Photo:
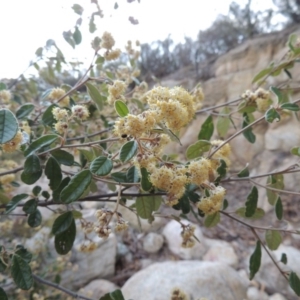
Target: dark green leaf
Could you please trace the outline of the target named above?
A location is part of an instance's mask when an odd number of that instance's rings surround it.
[[[69,30],[70,31],[65,31],[63,32],[63,36],[66,42],[74,49],[75,47],[75,42],[72,35],[71,31]],[[54,77],[54,73],[53,76],[50,77]]]
[[[36,196],[38,196],[42,189],[40,186],[36,186],[32,189],[32,193]]]
[[[292,74],[286,69],[284,69],[284,71],[289,78],[290,79],[292,79]]]
[[[152,189],[152,184],[149,179],[149,175],[150,175],[146,168],[141,168],[141,177],[142,175],[141,182],[141,187],[144,191],[148,191]]]
[[[42,169],[40,165],[40,161],[37,155],[31,155],[27,157],[27,158],[24,165],[24,169],[22,173],[21,174],[21,180],[28,185],[33,184],[41,177],[42,173]]]
[[[249,269],[250,267],[250,272],[249,279],[251,280],[253,279],[255,275],[258,271],[260,267],[261,261],[261,254],[262,256],[261,249],[261,245],[260,241],[257,241],[255,250],[254,251],[250,258],[250,264]]]
[[[50,126],[52,128],[55,123],[57,123],[57,121],[54,117],[52,111],[54,110],[52,109],[58,106],[54,104],[52,104],[47,108],[43,114],[42,119],[44,125]],[[51,90],[48,91],[51,92]]]
[[[67,230],[55,236],[55,248],[58,254],[63,255],[67,254],[72,248],[76,235],[76,227],[74,219],[73,220],[71,223],[71,224]]]
[[[3,288],[0,287],[0,299],[3,300],[8,300],[8,299],[7,295],[3,289]]]
[[[223,204],[223,208],[222,209],[223,211],[226,210],[229,204],[227,199],[224,199]]]
[[[106,294],[99,299],[100,300],[125,300],[124,296],[123,295],[121,290],[118,289],[114,291]]]
[[[21,106],[16,112],[16,116],[18,119],[22,119],[26,117],[34,110],[35,106],[32,104],[25,104]]]
[[[59,139],[59,136],[55,134],[51,134],[49,135],[45,135],[39,138],[30,144],[28,148],[24,151],[24,154],[26,157],[32,154],[36,151],[46,146],[50,145],[57,140],[58,137]]]
[[[105,97],[101,95],[96,87],[92,84],[87,82],[85,84],[87,88],[88,93],[91,98],[97,106],[99,110],[102,110],[104,105]]]
[[[256,139],[256,138],[252,131],[252,129],[251,127],[243,131],[243,134],[246,139],[251,143],[255,143]],[[244,120],[243,121],[242,128],[244,128],[250,124],[250,118],[248,114],[247,113],[243,113]]]
[[[263,209],[259,208],[258,207],[255,211],[255,213],[250,217],[248,218],[254,220],[258,219],[262,219],[260,218],[264,217],[265,213]],[[247,218],[245,215],[246,209],[246,207],[242,207],[238,209],[234,212],[238,215],[242,217]]]
[[[276,202],[275,208],[276,216],[278,220],[282,220],[283,214],[283,207],[282,202],[280,197],[279,196]]]
[[[282,241],[282,238],[280,233],[276,230],[267,230],[265,234],[266,243],[270,250],[277,250]]]
[[[213,119],[211,115],[205,120],[206,121],[202,124],[201,129],[198,135],[198,140],[210,140],[211,136],[212,137],[214,130],[214,128]]]
[[[255,185],[254,187],[253,185],[252,189],[247,198],[247,200],[245,204],[246,207],[245,216],[249,218],[250,217],[252,217],[255,213],[257,208],[258,196],[258,191]]]
[[[92,162],[90,166],[90,171],[94,174],[98,176],[105,176],[110,173],[113,167],[113,162],[108,158],[104,156],[99,156],[101,157],[98,157],[94,160]]]
[[[265,118],[267,122],[272,123],[274,120],[278,121],[280,120],[280,116],[276,109],[274,108],[270,108],[265,114]]]
[[[6,206],[6,214],[7,214],[14,210],[20,201],[21,201],[27,198],[28,196],[28,194],[20,194],[15,196],[14,196]]]
[[[127,162],[131,159],[136,155],[138,149],[138,145],[136,141],[130,141],[123,145],[120,151],[119,157],[120,159],[123,163]]]
[[[117,113],[120,117],[124,117],[128,115],[129,111],[128,107],[127,106],[124,102],[120,100],[116,100],[114,104],[115,108],[115,109]]]
[[[60,194],[63,189],[68,185],[70,181],[70,177],[65,177],[61,182],[58,188],[54,191],[53,192],[53,201],[59,203],[60,201]]]
[[[188,214],[190,211],[190,204],[189,199],[185,193],[179,200],[180,209],[181,209],[183,214]]]
[[[240,178],[246,177],[249,177],[249,174],[248,163],[247,166],[236,175]]]
[[[210,142],[204,140],[200,140],[195,143],[189,146],[186,151],[186,156],[188,160],[194,159],[199,157],[203,155],[206,152],[210,150],[211,146]]]
[[[43,191],[41,194],[45,199],[49,199],[50,197],[50,195],[48,191]]]
[[[139,172],[138,168],[134,166],[133,166],[129,168],[126,175],[127,181],[128,182],[135,183],[139,182],[140,175]]]
[[[272,86],[270,89],[275,95],[277,97],[278,103],[278,104],[282,104],[288,101],[287,97],[286,96],[281,90],[277,88]]]
[[[58,189],[56,188],[60,185],[62,178],[62,174],[60,166],[56,159],[52,157],[49,157],[45,167],[45,174],[49,180],[49,187],[53,190]]]
[[[296,294],[298,296],[300,296],[300,280],[296,273],[292,272],[291,272],[289,276],[289,284],[290,286]]]
[[[79,149],[79,151],[87,160],[87,161],[91,162],[94,158],[94,153],[91,151],[84,149]]]
[[[18,123],[16,118],[12,112],[10,110],[6,109],[0,109],[0,144],[4,144],[8,142],[13,139],[16,135],[19,129]]]
[[[158,210],[161,204],[162,200],[160,196],[145,196],[143,197],[138,197],[136,201],[136,208],[138,216],[144,219],[148,219],[151,217],[153,212]]]
[[[284,253],[282,253],[280,261],[284,264],[287,264],[287,255]]]
[[[60,149],[52,151],[51,150],[51,154],[58,162],[59,163],[68,166],[72,166],[74,163],[74,156],[68,152]]]
[[[229,129],[231,121],[230,122],[230,117],[229,117],[230,110],[228,107],[224,107],[220,112],[221,116],[218,116],[217,123],[217,131],[220,137],[223,138],[225,137]],[[224,115],[228,115],[228,116],[222,116]]]
[[[92,178],[91,172],[88,170],[83,170],[75,175],[71,180],[67,186],[63,189],[60,196],[60,200],[64,203],[68,204],[73,202],[79,199],[80,197],[88,187],[90,185]]]
[[[7,88],[6,84],[5,84],[2,82],[0,82],[0,91],[3,90],[7,90]]]
[[[19,255],[25,262],[30,263],[32,259],[32,254],[25,248],[21,245],[18,245],[17,247],[17,251],[16,249],[15,254]]]
[[[217,173],[219,174],[219,178],[217,179],[220,179],[226,176],[227,168],[226,162],[222,159],[220,159],[220,164],[218,168],[217,169]]]
[[[18,255],[14,254],[12,258],[11,273],[11,275],[14,281],[18,288],[25,290],[29,290],[33,285],[33,281],[31,269],[28,263],[22,258]]]
[[[299,111],[300,109],[300,108],[297,104],[293,103],[283,103],[280,107],[280,108],[292,111]]]
[[[81,43],[82,39],[82,35],[77,25],[75,28],[75,30],[73,34],[73,38],[75,42],[76,45],[79,45]]]
[[[213,213],[215,214],[206,215],[205,220],[204,218],[204,223],[205,227],[210,228],[216,226],[220,221],[220,213],[218,212]]]
[[[33,213],[32,213],[28,216],[28,220],[27,221],[29,226],[35,228],[33,227],[37,227],[41,225],[42,220],[42,216],[39,210],[38,209]]]
[[[53,224],[52,231],[53,234],[56,235],[60,234],[66,231],[71,225],[74,219],[74,217],[72,211],[69,211],[62,214],[56,218]]]
[[[114,172],[116,173],[111,173],[110,175],[113,180],[119,183],[126,182],[127,182],[127,178],[126,173],[120,172]]]
[[[27,201],[26,202],[23,207],[23,211],[27,214],[31,214],[35,212],[37,208],[37,203],[36,199],[31,199]]]

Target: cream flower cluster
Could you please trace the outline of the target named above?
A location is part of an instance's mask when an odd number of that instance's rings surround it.
[[[53,101],[57,100],[64,96],[67,93],[61,88],[53,88],[48,97]],[[69,96],[67,96],[65,97],[57,103],[60,107],[65,107],[69,105],[70,100]]]
[[[184,248],[191,248],[193,247],[195,243],[195,239],[193,238],[195,230],[195,226],[188,224],[189,225],[184,225],[181,233],[182,241],[183,239],[181,246]]]
[[[20,145],[21,145],[23,140],[23,136],[21,132],[22,131],[18,131],[14,138],[6,143],[5,143],[1,145],[3,151],[9,153],[13,152],[19,149]]]
[[[258,88],[255,92],[248,90],[243,93],[241,97],[247,100],[248,103],[255,103],[259,112],[264,112],[271,106],[269,105],[273,102],[270,99],[270,93],[262,88]]]

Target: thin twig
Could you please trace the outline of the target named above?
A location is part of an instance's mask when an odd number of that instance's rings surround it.
[[[58,284],[54,283],[40,277],[40,276],[33,274],[32,273],[32,277],[33,277],[35,281],[48,286],[52,287],[65,293],[71,296],[76,299],[90,300],[94,300],[93,299],[80,295],[68,289],[63,287]]]

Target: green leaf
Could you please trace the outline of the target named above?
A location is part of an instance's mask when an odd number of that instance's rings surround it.
[[[134,166],[133,166],[129,168],[126,175],[127,181],[128,182],[132,183],[136,183],[139,182],[140,176],[138,168]]]
[[[72,8],[76,14],[80,15],[81,16],[84,10],[84,8],[78,4],[74,4],[72,7]]]
[[[255,213],[250,217],[246,217],[245,212],[246,214],[246,207],[242,207],[238,209],[234,212],[238,215],[244,218],[248,218],[253,220],[260,219],[263,217],[264,217],[265,213],[263,209],[259,208],[256,208]]]
[[[14,254],[12,257],[11,274],[12,277],[14,281],[18,288],[25,290],[29,290],[33,285],[33,281],[31,269],[28,263],[22,258],[18,255]]]
[[[92,178],[91,172],[88,170],[83,170],[72,177],[71,181],[69,183],[62,191],[60,197],[62,202],[67,204],[75,201],[79,199],[80,197],[88,187],[90,185]]]
[[[74,156],[68,152],[60,149],[58,149],[50,152],[53,157],[58,161],[58,163],[68,166],[72,166],[74,163]]]
[[[282,104],[288,102],[288,100],[287,95],[282,92],[281,90],[276,87],[272,86],[271,88],[270,86],[270,90],[274,93],[277,98],[278,104]]]
[[[96,64],[103,64],[105,62],[105,58],[99,55],[96,60],[95,63]]]
[[[226,162],[222,159],[220,159],[220,164],[218,168],[217,167],[217,172],[219,175],[220,176],[216,179],[219,180],[220,180],[220,179],[225,177],[227,172],[227,167]]]
[[[189,213],[191,208],[190,209],[190,204],[188,196],[185,193],[179,200],[178,204],[177,204],[180,209],[181,209],[183,214],[187,214]]]
[[[17,119],[21,119],[25,118],[34,110],[35,106],[32,104],[26,104],[22,105],[16,112],[16,115]]]
[[[31,199],[27,201],[26,202],[23,207],[23,211],[27,214],[31,214],[35,212],[37,208],[37,203],[36,199]]]
[[[205,227],[210,228],[216,226],[220,221],[220,213],[218,212],[213,213],[215,214],[206,215],[205,220],[204,218],[204,223]]]
[[[16,135],[19,129],[18,123],[16,118],[12,112],[10,110],[6,109],[0,109],[0,144],[4,144],[8,142],[13,139]]]
[[[120,100],[116,100],[114,104],[115,108],[115,109],[117,113],[120,117],[124,117],[128,115],[129,111],[128,107],[127,106],[124,102]]]
[[[83,216],[81,212],[76,210],[72,210],[72,214],[75,220],[76,219],[82,219]]]
[[[118,289],[114,291],[106,294],[99,299],[100,300],[125,300],[124,296],[123,295],[121,290],[119,289]]]
[[[267,75],[272,71],[273,67],[274,66],[270,67],[269,67],[260,71],[258,74],[256,74],[252,81],[252,83],[254,83],[258,81]]]
[[[3,300],[8,300],[8,299],[7,295],[3,289],[3,288],[0,287],[0,299]]]
[[[287,255],[284,253],[282,253],[280,261],[284,264],[287,264]]]
[[[71,211],[67,211],[69,212],[66,212],[57,217],[54,222],[52,228],[52,232],[55,236],[56,235],[60,234],[66,231],[71,225],[74,219],[73,212]]]
[[[90,163],[94,158],[94,153],[91,151],[84,149],[79,149],[79,151]]]
[[[81,43],[82,39],[82,35],[77,25],[75,28],[75,30],[73,34],[73,38],[75,42],[76,45],[79,45]]]
[[[53,200],[53,201],[59,203],[60,201],[60,196],[61,192],[69,183],[71,179],[69,178],[71,177],[65,177],[61,182],[57,189],[53,191],[53,196],[52,194]]]
[[[39,210],[38,209],[33,213],[31,213],[28,217],[28,218],[27,222],[29,226],[35,228],[33,227],[37,227],[41,225],[42,220],[42,216]]]
[[[27,158],[24,165],[24,169],[22,173],[21,174],[21,180],[28,185],[33,184],[40,178],[42,174],[42,170],[38,156],[34,155],[31,155],[27,157]]]
[[[0,91],[3,90],[7,90],[7,88],[6,84],[5,84],[2,82],[0,82]]]
[[[247,166],[236,175],[240,178],[246,177],[249,177],[249,174],[248,163]]]
[[[272,123],[274,120],[279,121],[280,119],[280,115],[275,108],[270,108],[265,114],[265,118],[267,122]]]
[[[229,129],[230,125],[230,119],[229,115],[228,114],[230,113],[230,109],[228,107],[224,107],[220,112],[220,114],[224,115],[228,115],[229,116],[218,116],[217,121],[217,131],[220,137],[223,138],[225,137]]]
[[[279,196],[276,202],[275,209],[276,216],[278,220],[282,220],[283,214],[283,207],[282,202],[280,197]]]
[[[276,230],[266,230],[265,237],[267,245],[270,250],[277,250],[282,241],[282,238],[280,233]]]
[[[150,175],[146,168],[141,168],[141,177],[142,175],[141,182],[141,187],[144,191],[148,191],[152,189],[152,184],[149,179],[149,175]]]
[[[251,143],[255,143],[256,139],[256,136],[253,134],[252,129],[251,127],[243,131],[243,134],[246,139]],[[250,117],[248,113],[243,113],[244,120],[243,121],[242,128],[244,128],[250,124]]]
[[[43,124],[51,127],[51,129],[56,122],[57,124],[57,120],[54,117],[52,112],[53,108],[58,107],[57,105],[53,104],[47,108],[43,114],[42,119]],[[51,90],[48,91],[51,92]]]
[[[15,254],[19,255],[25,262],[30,263],[32,259],[32,254],[25,248],[21,245],[17,245],[17,251],[16,249]]]
[[[161,204],[162,200],[163,199],[159,196],[147,196],[149,197],[143,196],[145,197],[138,197],[136,201],[136,208],[138,216],[144,219],[149,219],[152,215],[153,212],[158,210]]]
[[[293,52],[295,52],[295,48],[294,46],[297,41],[298,37],[297,34],[294,33],[290,35],[288,41],[288,45],[289,49]]]
[[[53,190],[57,189],[62,179],[62,172],[59,164],[54,157],[49,157],[45,167],[45,174],[49,180],[49,187]]]
[[[24,154],[26,157],[32,154],[36,151],[46,146],[49,146],[59,138],[59,136],[55,134],[51,134],[49,135],[45,135],[37,139],[29,145],[29,146],[24,152]]]
[[[72,248],[75,240],[76,234],[76,227],[74,219],[73,220],[68,229],[61,233],[55,236],[55,248],[58,254],[63,255],[67,254]]]
[[[32,189],[32,193],[36,196],[38,196],[40,193],[42,189],[40,186],[36,186]]]
[[[120,151],[119,157],[122,162],[125,163],[129,161],[131,159],[136,155],[138,149],[138,145],[136,141],[130,141],[123,145]]]
[[[110,175],[113,180],[119,183],[126,182],[127,182],[127,178],[126,173],[122,172],[113,172],[115,173],[111,173]]]
[[[205,120],[206,121],[202,124],[201,129],[198,135],[198,140],[210,140],[211,136],[212,137],[214,130],[214,128],[213,119],[211,115]]]
[[[283,175],[279,174],[281,175],[274,175],[268,176],[267,181],[267,186],[273,188],[283,190],[284,188],[284,179]],[[278,198],[278,193],[269,189],[267,189],[267,195],[268,201],[271,205],[275,205]]]
[[[296,273],[292,272],[291,272],[289,276],[289,284],[290,286],[296,294],[298,296],[300,296],[300,280]]]
[[[89,23],[89,29],[90,33],[94,33],[95,32],[97,28],[94,22],[94,17],[92,16]],[[93,49],[95,49],[94,47]]]
[[[280,107],[280,108],[292,111],[299,111],[300,109],[300,107],[295,103],[283,103]]]
[[[14,196],[6,206],[6,211],[5,213],[7,214],[14,210],[20,201],[21,201],[27,198],[28,196],[28,194],[23,194],[25,193]]]
[[[204,140],[200,140],[195,143],[189,146],[186,151],[186,156],[188,160],[194,159],[199,157],[203,155],[206,152],[210,150],[211,146],[210,142]]]
[[[113,162],[108,158],[104,156],[99,156],[101,157],[98,157],[94,160],[92,162],[90,166],[90,171],[94,174],[98,176],[105,176],[110,173],[113,167]]]
[[[300,156],[300,147],[293,147],[290,152],[291,152],[291,154],[298,156]]]
[[[247,198],[247,200],[245,204],[246,207],[245,216],[248,217],[248,218],[253,216],[254,215],[257,208],[258,196],[258,191],[256,186],[253,186],[252,189]]]
[[[261,249],[261,245],[260,241],[257,241],[255,250],[254,251],[250,258],[250,272],[249,279],[251,280],[253,279],[255,275],[258,271],[260,267],[261,261],[261,254],[262,256]]]
[[[92,84],[87,82],[86,84],[85,82],[86,88],[87,86],[87,91],[92,100],[94,101],[99,110],[102,110],[104,105],[105,97],[101,95],[96,87]]]

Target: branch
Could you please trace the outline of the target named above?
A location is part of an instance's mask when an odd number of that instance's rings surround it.
[[[233,100],[225,103],[214,106],[209,107],[201,109],[201,110],[196,111],[196,114],[201,114],[199,113],[205,112],[216,109],[217,108],[223,107],[239,101],[243,99],[242,98],[238,98],[238,99]]]
[[[65,293],[71,296],[75,299],[93,300],[93,299],[83,296],[80,295],[70,290],[63,287],[58,284],[54,283],[40,277],[40,276],[33,274],[32,273],[32,277],[33,277],[35,281],[48,286],[52,287]]]

